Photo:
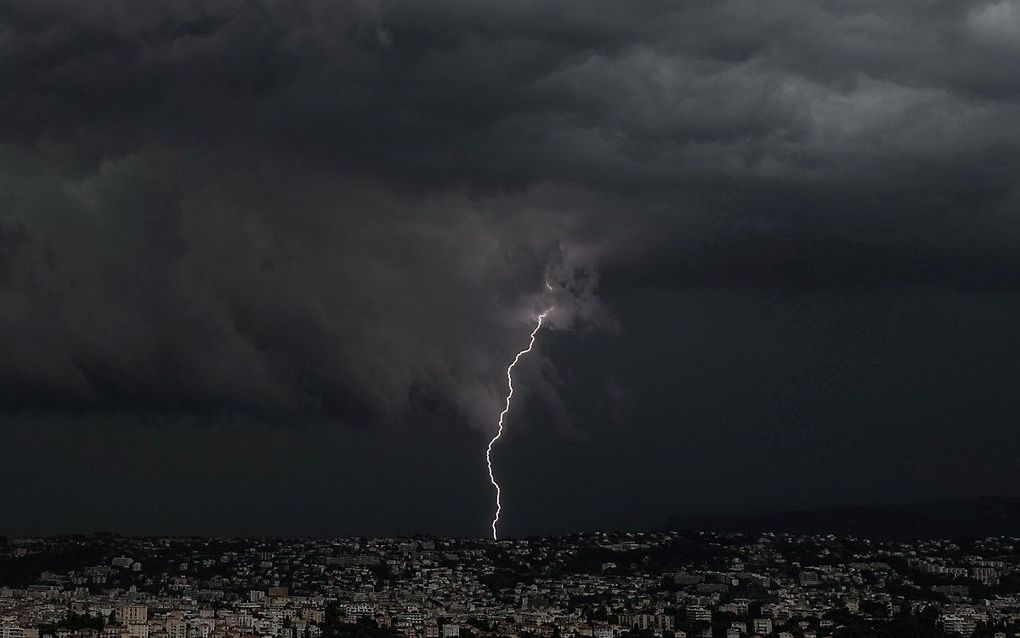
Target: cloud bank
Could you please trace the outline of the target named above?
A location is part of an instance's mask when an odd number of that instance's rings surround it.
[[[220,0],[211,2],[11,0],[0,11],[0,257],[0,401],[7,410],[133,411],[217,416],[244,414],[283,424],[318,419],[362,425],[399,421],[424,410],[485,425],[498,410],[505,360],[526,336],[532,315],[554,297],[559,309],[552,328],[613,325],[595,292],[647,288],[739,288],[783,294],[896,286],[946,287],[970,293],[1016,289],[1020,283],[1017,174],[1020,142],[1020,67],[1001,63],[1020,51],[1020,6],[1015,2],[703,2],[411,1],[340,3],[323,0]],[[548,366],[539,394],[554,402],[556,381]]]

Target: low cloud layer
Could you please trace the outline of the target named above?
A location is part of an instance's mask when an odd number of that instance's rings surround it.
[[[1004,63],[1020,52],[1020,4],[1013,2],[584,2],[328,2],[324,0],[223,0],[211,2],[13,0],[0,8],[0,400],[7,410],[137,411],[221,417],[237,413],[285,423],[319,419],[362,425],[399,421],[418,411],[440,412],[473,423],[488,423],[500,400],[503,367],[544,305],[557,304],[553,328],[613,328],[613,318],[597,301],[596,292],[648,288],[734,288],[791,294],[897,286],[945,287],[971,294],[1020,287],[1018,166],[1020,145],[1020,67]],[[542,395],[555,405],[555,375],[547,364]]]

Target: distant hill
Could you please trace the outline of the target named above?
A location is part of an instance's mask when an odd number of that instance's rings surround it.
[[[850,535],[885,540],[896,540],[1004,535],[1020,537],[1020,498],[985,497],[972,501],[869,506],[844,506],[805,511],[792,511],[767,514],[711,516],[674,516],[663,526],[664,530],[684,531],[761,532]]]

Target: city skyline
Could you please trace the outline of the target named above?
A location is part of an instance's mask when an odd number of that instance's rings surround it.
[[[508,540],[417,538],[383,539],[350,538],[283,540],[94,536],[0,539],[0,628],[5,638],[338,638],[367,635],[382,638],[458,638],[465,636],[688,638],[851,638],[877,635],[908,638],[1010,638],[1018,629],[1016,537],[880,541],[838,535],[667,533],[601,533]]]

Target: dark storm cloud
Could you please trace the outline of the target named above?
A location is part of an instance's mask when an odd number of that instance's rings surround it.
[[[890,286],[947,286],[964,291],[1015,290],[1020,282],[1017,233],[1020,67],[1003,63],[1020,51],[1020,7],[1014,2],[486,2],[329,2],[316,0],[165,2],[24,0],[0,6],[0,396],[6,406],[252,413],[278,422],[312,416],[364,424],[399,419],[410,410],[440,410],[484,422],[498,405],[502,366],[543,304],[558,303],[557,327],[609,322],[593,300],[596,266],[610,289],[640,285],[802,291]],[[557,377],[548,369],[539,392],[554,401]],[[547,276],[557,283],[557,293],[542,293]]]

